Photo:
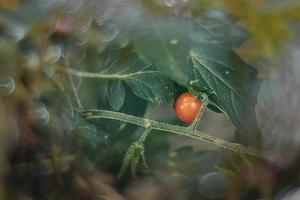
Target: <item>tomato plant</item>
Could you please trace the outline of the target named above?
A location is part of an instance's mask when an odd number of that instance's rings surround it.
[[[287,38],[297,34],[290,27],[298,18],[298,5],[274,3],[241,0],[227,1],[175,0],[141,1],[133,0],[73,1],[41,0],[15,1],[0,3],[0,148],[0,185],[0,199],[112,199],[117,200],[132,199],[270,199],[279,189],[286,187],[285,176],[293,180],[292,185],[298,184],[299,180],[288,172],[298,173],[297,161],[285,159],[290,155],[287,136],[283,135],[283,127],[293,127],[296,134],[299,129],[293,123],[298,117],[288,122],[280,113],[287,106],[297,105],[297,98],[291,98],[292,104],[283,105],[292,94],[286,92],[286,85],[267,78],[265,64]],[[298,91],[298,78],[293,81],[294,91]],[[273,171],[270,162],[282,164]],[[259,58],[252,57],[258,52],[254,49],[261,49]],[[274,149],[284,143],[288,148]],[[276,162],[275,158],[286,158]]]

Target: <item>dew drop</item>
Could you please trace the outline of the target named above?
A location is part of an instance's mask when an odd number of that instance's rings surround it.
[[[229,71],[226,71],[226,74],[229,74]]]
[[[12,94],[15,89],[16,86],[15,83],[14,79],[10,76],[5,76],[1,75],[0,78],[0,94],[4,95],[8,95]]]

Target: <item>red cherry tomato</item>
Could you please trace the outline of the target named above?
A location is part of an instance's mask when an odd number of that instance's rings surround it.
[[[200,100],[198,100],[196,96],[194,96],[187,92],[185,92],[179,96],[175,103],[175,111],[177,115],[178,118],[182,121],[188,123],[192,123],[195,119],[203,104],[204,103]]]

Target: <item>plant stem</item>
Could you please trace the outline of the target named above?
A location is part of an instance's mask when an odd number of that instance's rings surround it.
[[[79,98],[78,92],[77,91],[75,87],[74,80],[73,82],[73,77],[69,74],[67,74],[68,80],[69,78],[70,85],[71,85],[75,100],[76,100],[77,105],[81,111],[82,109],[83,111],[83,107]]]
[[[232,143],[222,139],[212,136],[211,135],[194,130],[188,127],[178,126],[143,118],[138,117],[118,112],[111,111],[105,110],[87,110],[82,112],[82,116],[88,120],[103,119],[109,119],[121,121],[137,125],[143,127],[147,128],[151,127],[152,130],[159,130],[167,132],[175,133],[181,135],[197,139],[223,148],[240,154],[240,153],[254,156],[263,158],[263,154],[258,150],[254,148],[241,145],[236,143]]]
[[[91,78],[110,79],[118,79],[122,80],[131,79],[132,76],[146,74],[161,74],[161,72],[157,71],[139,71],[131,73],[117,74],[101,72],[93,72],[79,71],[74,69],[68,68],[65,72],[71,75],[79,77]]]
[[[203,94],[203,104],[200,109],[200,110],[197,114],[196,118],[192,124],[191,123],[190,129],[195,130],[196,130],[199,124],[203,114],[208,104],[208,98],[206,94]]]
[[[150,133],[152,129],[151,128],[147,128],[147,126],[145,130],[139,139],[138,142],[139,144],[143,144],[146,139]]]

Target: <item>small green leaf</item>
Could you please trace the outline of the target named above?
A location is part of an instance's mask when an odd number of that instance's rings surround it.
[[[131,144],[126,153],[122,164],[121,169],[118,176],[119,178],[123,176],[123,175],[129,166],[130,167],[132,175],[135,176],[136,176],[136,170],[137,166],[140,162],[141,161],[144,167],[147,167],[147,165],[145,157],[145,151],[144,144],[138,143],[140,142],[136,142],[132,144]]]
[[[113,109],[117,111],[120,110],[124,103],[125,97],[125,91],[124,87],[122,83],[122,81],[118,80],[109,80],[107,84],[107,95],[109,102]]]

